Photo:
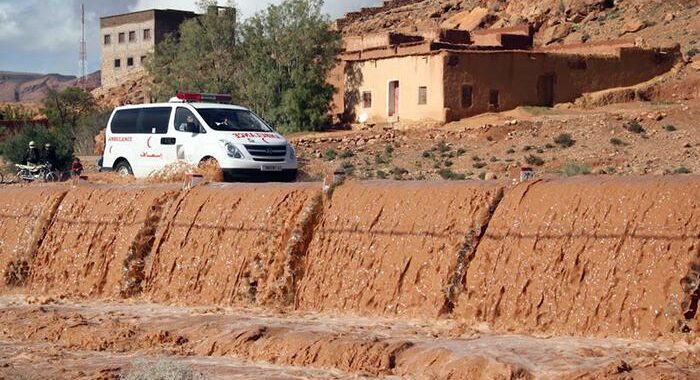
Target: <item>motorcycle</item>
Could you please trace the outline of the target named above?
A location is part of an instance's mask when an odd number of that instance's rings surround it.
[[[44,164],[38,165],[26,165],[16,164],[15,166],[19,169],[17,173],[17,178],[26,182],[31,182],[37,180],[42,180],[45,182],[54,182],[58,181],[59,177],[58,173],[52,170],[49,166]]]

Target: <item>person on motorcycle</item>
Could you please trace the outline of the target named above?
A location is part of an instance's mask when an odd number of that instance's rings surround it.
[[[43,160],[44,162],[49,168],[51,171],[54,168],[57,160],[56,152],[55,151],[50,143],[46,143],[44,146],[43,156]]]
[[[26,154],[25,155],[24,160],[27,165],[38,165],[40,157],[39,152],[36,147],[34,141],[30,141],[29,143],[29,147]]]

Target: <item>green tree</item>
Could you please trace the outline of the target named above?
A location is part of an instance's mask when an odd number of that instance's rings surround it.
[[[60,91],[51,89],[47,93],[46,97],[43,102],[44,112],[48,120],[51,127],[62,131],[68,138],[73,139],[77,138],[81,122],[96,111],[96,105],[92,96],[88,93],[78,88],[71,87]]]
[[[42,125],[34,125],[32,124],[25,127],[18,133],[7,138],[0,146],[2,153],[4,159],[14,163],[23,164],[25,155],[27,151],[29,142],[34,140],[40,152],[45,143],[52,143],[57,155],[57,169],[61,170],[65,170],[72,159],[73,151],[71,141],[66,135],[55,129],[49,129]]]
[[[232,94],[234,102],[249,106],[282,131],[292,131],[318,129],[326,123],[334,88],[325,81],[335,64],[341,47],[341,35],[331,30],[328,17],[321,13],[322,0],[286,0],[279,5],[272,5],[241,24],[237,22],[233,9],[225,8],[219,13],[214,0],[206,0],[199,2],[204,14],[181,25],[178,38],[172,35],[160,43],[145,64],[152,78],[152,95],[159,100],[165,100],[182,90]]]
[[[282,130],[291,131],[318,129],[326,123],[330,104],[335,89],[326,81],[329,72],[337,63],[337,57],[341,47],[341,36],[330,29],[328,17],[321,13],[322,0],[287,0],[278,5],[271,5],[265,10],[247,20],[241,27],[240,48],[242,56],[240,92],[246,103]]]
[[[237,22],[236,13],[231,3],[219,11],[216,1],[205,0],[199,2],[199,6],[204,13],[196,18],[188,20],[181,24],[178,37],[170,35],[157,46],[154,53],[146,60],[146,67],[152,78],[151,95],[158,100],[166,100],[171,97],[178,91],[192,91],[235,94],[236,90],[236,68],[239,63],[236,41]]]

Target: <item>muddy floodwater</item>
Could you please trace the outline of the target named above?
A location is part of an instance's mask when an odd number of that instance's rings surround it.
[[[0,189],[0,378],[33,377],[104,379],[117,378],[139,360],[180,362],[210,378],[298,379],[302,378],[537,379],[689,379],[700,378],[700,317],[697,312],[700,295],[700,180],[699,176],[606,178],[540,179],[516,185],[494,181],[407,182],[385,181],[348,182],[327,191],[318,183],[278,184],[204,184],[184,191],[176,184],[6,186]]]

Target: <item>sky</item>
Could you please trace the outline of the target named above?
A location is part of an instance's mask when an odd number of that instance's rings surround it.
[[[58,73],[68,75],[77,75],[79,70],[80,22],[80,8],[81,0],[0,0],[0,71],[13,71],[39,73]],[[193,0],[84,0],[88,63],[87,72],[90,73],[100,69],[100,46],[99,21],[100,17],[153,8],[166,9],[165,8],[197,11],[197,1]],[[362,7],[379,5],[382,0],[326,0],[323,10],[333,18],[337,18],[350,11],[358,10]],[[240,16],[246,18],[263,9],[270,3],[278,4],[282,0],[235,0]],[[225,5],[226,1],[222,0],[220,4]]]

